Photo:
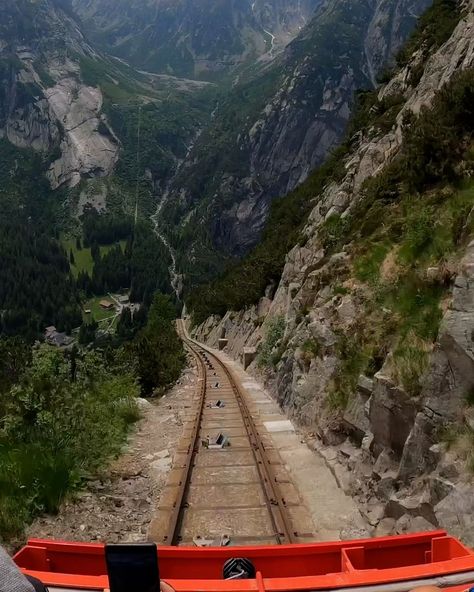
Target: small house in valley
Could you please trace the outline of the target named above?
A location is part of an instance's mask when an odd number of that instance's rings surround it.
[[[104,310],[110,310],[114,309],[115,306],[114,303],[109,300],[105,299],[102,299],[99,304]]]

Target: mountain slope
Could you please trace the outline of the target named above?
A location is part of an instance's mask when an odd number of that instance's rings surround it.
[[[381,88],[362,96],[344,151],[283,201],[262,245],[243,266],[188,300],[199,314],[202,301],[215,302],[218,317],[211,317],[198,328],[198,336],[214,345],[225,333],[230,354],[239,359],[244,348],[257,356],[249,368],[264,379],[281,405],[315,435],[313,445],[326,458],[346,492],[355,497],[377,536],[443,527],[473,545],[472,490],[474,464],[473,383],[473,348],[474,312],[473,299],[474,225],[473,140],[474,52],[472,43],[474,1],[436,0],[421,21],[421,27],[398,58],[399,68]],[[261,283],[258,297],[253,276],[265,269],[271,248],[285,229],[283,214],[305,198],[307,209],[301,225],[293,224],[293,245],[280,259],[278,271]],[[252,291],[254,306],[226,312],[222,294],[231,302],[243,302]]]
[[[192,273],[198,275],[211,265],[219,266],[215,250],[226,256],[240,256],[255,243],[263,227],[271,201],[291,190],[305,179],[311,170],[322,161],[328,152],[343,136],[356,89],[371,87],[374,73],[392,57],[415,22],[415,17],[429,4],[429,0],[400,0],[388,2],[384,0],[326,0],[319,8],[311,22],[285,50],[280,56],[249,80],[244,80],[219,101],[212,123],[199,138],[187,162],[173,184],[164,216],[174,236],[174,242],[183,252],[182,267],[192,283]],[[195,239],[190,230],[198,225],[209,230]]]
[[[73,0],[73,5],[90,37],[105,49],[138,67],[150,71],[194,78],[214,79],[235,68],[268,52],[272,53],[285,44],[305,25],[320,0],[217,0],[91,0]]]
[[[63,185],[76,185],[82,177],[106,175],[111,172],[118,156],[118,143],[107,129],[106,121],[101,119],[102,96],[99,90],[84,86],[80,80],[80,59],[94,58],[96,54],[85,40],[76,24],[58,4],[50,0],[35,2],[21,0],[1,7],[0,46],[0,58],[3,96],[0,106],[0,130],[15,147],[32,149],[55,157],[48,174],[53,188]],[[106,133],[98,131],[101,123]]]
[[[137,222],[134,247],[127,252],[128,261],[121,267],[137,300],[150,299],[156,289],[171,290],[168,274],[169,254],[154,234],[150,217],[155,209],[154,184],[171,174],[188,149],[190,143],[206,120],[212,85],[167,77],[143,75],[98,51],[85,39],[67,0],[18,0],[0,5],[0,211],[0,227],[15,227],[14,234],[2,232],[20,243],[32,241],[37,250],[2,241],[0,255],[11,263],[16,271],[12,273],[8,264],[1,267],[0,282],[4,288],[0,296],[0,332],[20,333],[34,339],[49,325],[70,329],[80,324],[79,289],[90,291],[91,277],[71,277],[69,263],[57,238],[81,241],[85,211],[98,218],[105,213],[103,225],[121,218],[130,229],[130,218]],[[116,276],[107,284],[123,286],[117,269]],[[94,283],[104,291],[107,282],[101,280]]]

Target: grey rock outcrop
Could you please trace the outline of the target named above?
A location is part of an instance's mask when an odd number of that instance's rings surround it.
[[[73,18],[52,0],[39,0],[31,10],[29,18],[35,20],[28,35],[15,30],[16,19],[22,18],[15,12],[21,8],[12,5],[0,7],[0,59],[5,65],[2,70],[2,96],[0,102],[0,136],[5,137],[14,145],[20,148],[29,148],[49,156],[60,154],[51,165],[48,175],[53,190],[63,185],[71,187],[77,184],[81,179],[107,175],[111,172],[118,158],[119,146],[102,113],[102,95],[100,90],[81,83],[81,59],[101,58],[87,43]]]
[[[83,177],[104,176],[110,174],[118,158],[119,146],[110,132],[108,136],[99,133],[99,126],[100,122],[106,130],[108,126],[100,116],[102,104],[102,95],[99,89],[82,85],[72,78],[64,78],[53,87],[46,90],[45,93],[51,110],[63,129],[63,137],[61,143],[61,157],[52,164],[48,174],[53,189],[63,185],[74,187]]]
[[[430,370],[423,394],[424,401],[423,407],[416,417],[415,423],[407,441],[400,466],[400,476],[408,480],[414,474],[421,473],[432,467],[433,459],[429,449],[435,442],[437,432],[451,422],[462,423],[465,397],[474,387],[474,346],[473,342],[474,320],[474,242],[471,242],[461,263],[460,273],[455,280],[451,307],[445,314],[440,330],[437,348],[433,356]]]

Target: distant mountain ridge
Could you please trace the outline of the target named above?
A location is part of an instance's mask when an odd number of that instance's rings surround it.
[[[268,53],[270,58],[275,51],[288,43],[308,22],[321,0],[72,0],[73,8],[82,21],[84,29],[91,39],[105,50],[127,61],[137,67],[154,72],[199,79],[216,79],[240,66]]]

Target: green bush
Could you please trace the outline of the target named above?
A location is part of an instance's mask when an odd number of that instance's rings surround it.
[[[285,320],[283,316],[277,316],[269,321],[266,327],[265,339],[262,343],[258,358],[258,367],[266,368],[277,365],[283,352],[276,356],[274,351],[278,343],[283,337],[285,329]]]
[[[6,538],[19,532],[26,522],[40,512],[55,512],[65,495],[79,485],[83,477],[102,468],[111,456],[119,452],[129,425],[139,418],[135,398],[138,394],[138,388],[134,375],[105,361],[98,353],[89,352],[78,355],[75,351],[68,356],[59,350],[44,345],[34,349],[32,362],[18,382],[3,394],[3,411],[0,424],[0,536]]]

